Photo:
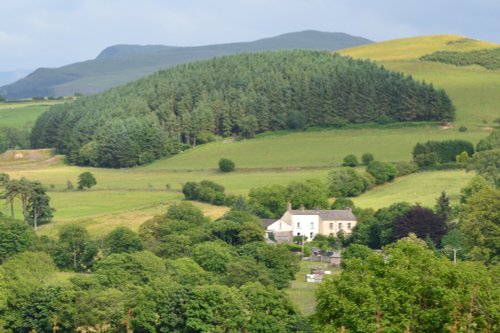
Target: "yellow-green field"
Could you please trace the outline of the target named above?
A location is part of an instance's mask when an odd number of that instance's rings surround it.
[[[170,158],[158,161],[144,168],[148,170],[164,169],[169,170],[195,170],[216,168],[219,158],[225,157],[233,160],[238,168],[307,168],[330,167],[341,165],[344,157],[350,154],[356,154],[360,160],[362,153],[370,152],[379,160],[392,162],[412,159],[411,152],[416,143],[431,140],[463,139],[476,143],[482,138],[486,137],[489,132],[479,128],[472,128],[466,132],[459,132],[457,128],[444,129],[434,126],[432,127],[413,127],[394,129],[353,129],[327,130],[316,132],[302,132],[280,135],[268,135],[250,140],[238,141],[226,140],[197,147]]]
[[[389,69],[411,75],[415,78],[432,84],[436,87],[445,89],[452,100],[457,109],[456,125],[471,127],[490,126],[494,120],[500,117],[500,96],[498,92],[500,87],[500,70],[487,70],[479,66],[470,66],[462,67],[433,62],[419,61],[420,56],[438,51],[468,51],[496,47],[500,47],[500,44],[471,40],[457,35],[439,35],[395,40],[386,42],[376,43],[340,51],[340,54],[358,58],[374,60]]]
[[[246,195],[251,188],[276,184],[286,185],[290,182],[311,179],[326,181],[328,173],[334,167],[314,168],[281,168],[278,162],[275,168],[266,169],[258,168],[249,168],[226,174],[210,169],[193,171],[161,169],[151,166],[122,170],[90,168],[63,165],[57,158],[52,157],[46,152],[30,162],[16,162],[0,159],[0,170],[9,173],[12,178],[26,177],[31,180],[39,180],[48,187],[52,205],[56,210],[53,223],[39,227],[39,234],[54,237],[62,226],[69,223],[78,223],[86,226],[91,234],[96,237],[101,237],[117,226],[125,225],[137,230],[142,223],[155,215],[164,213],[170,204],[182,200],[183,196],[181,192],[182,184],[188,181],[212,180],[225,186],[227,193]],[[398,178],[395,182],[376,188],[354,200],[361,207],[381,208],[397,201],[419,202],[424,205],[433,206],[436,197],[444,190],[455,200],[459,197],[460,188],[464,187],[472,175],[461,171],[438,171],[410,175]],[[68,180],[76,187],[78,175],[85,171],[91,171],[99,183],[89,191],[67,190]],[[227,208],[196,203],[205,213],[214,219],[223,215]],[[20,204],[16,202],[16,215],[20,217]],[[7,213],[9,207],[1,203],[0,209]],[[43,160],[44,155],[48,160]]]
[[[32,180],[39,180],[48,187],[55,213],[54,223],[40,227],[39,234],[55,236],[60,227],[68,223],[82,223],[95,237],[101,237],[118,225],[127,225],[136,230],[147,219],[166,210],[169,204],[182,199],[181,186],[188,181],[212,180],[225,186],[228,193],[246,195],[251,188],[314,179],[325,181],[329,171],[339,166],[346,155],[355,154],[360,158],[363,153],[370,152],[380,161],[393,161],[411,160],[411,150],[416,143],[431,140],[464,139],[475,143],[487,136],[493,125],[493,120],[500,117],[500,71],[489,71],[477,66],[460,67],[417,60],[420,56],[440,50],[464,51],[499,46],[492,43],[468,40],[456,35],[444,35],[397,40],[363,46],[340,52],[354,57],[374,59],[390,69],[404,72],[446,90],[457,108],[457,121],[447,130],[436,126],[422,126],[393,129],[374,128],[356,129],[322,130],[302,132],[286,132],[262,135],[250,140],[237,141],[229,139],[196,147],[171,158],[161,160],[143,167],[121,170],[86,168],[65,165],[61,156],[52,156],[51,150],[22,152],[24,158],[15,158],[17,151],[0,155],[0,172],[8,172],[13,178],[26,177]],[[435,198],[444,190],[453,200],[457,200],[460,190],[473,175],[460,171],[436,171],[405,176],[354,199],[357,206],[379,208],[397,201],[417,202],[433,207]],[[47,105],[21,104],[0,104],[0,125],[21,126],[32,123]],[[78,174],[88,170],[96,176],[98,184],[89,191],[66,190],[68,180],[76,187]],[[237,171],[227,174],[217,173],[217,162],[222,157],[230,158],[236,163]],[[227,208],[198,204],[211,217],[221,216]],[[467,132],[458,132],[458,126],[467,126]],[[0,207],[4,212],[6,207],[1,201]]]
[[[27,102],[5,103],[0,102],[0,127],[11,127],[20,128],[26,126],[31,127],[39,116],[43,113],[48,110],[51,105],[62,103],[62,101],[37,101],[35,102]]]
[[[338,53],[353,57],[373,60],[378,62],[383,61],[403,60],[416,59],[424,55],[440,51],[469,51],[488,48],[495,48],[500,46],[499,44],[483,41],[474,40],[458,35],[449,34],[447,35],[435,35],[406,38],[391,40],[383,42],[369,44],[342,50]]]
[[[458,203],[460,196],[460,191],[474,175],[474,173],[467,173],[462,170],[451,170],[449,171],[441,171],[423,172],[394,179],[394,182],[384,184],[353,199],[356,205],[360,207],[366,207],[379,208],[388,206],[388,203],[393,203],[402,201],[406,201],[413,204],[418,203],[427,207],[434,207],[436,200],[444,189],[450,198],[452,203]]]

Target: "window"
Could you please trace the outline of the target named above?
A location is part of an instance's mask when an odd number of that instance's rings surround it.
[[[313,239],[314,237],[314,233],[312,232],[310,232],[310,239]]]
[[[300,236],[301,235],[299,231],[297,234],[297,236]]]
[[[338,226],[339,230],[342,230],[342,223],[338,223]]]
[[[329,236],[334,236],[334,233],[332,232],[330,232]]]
[[[314,222],[310,222],[310,228],[313,229],[314,229]]]
[[[350,224],[349,222],[347,226],[350,231],[351,228],[351,222]]]
[[[332,222],[329,223],[329,228],[332,229],[334,229],[334,223]]]
[[[297,224],[297,228],[300,228],[300,222],[297,222],[296,226]]]

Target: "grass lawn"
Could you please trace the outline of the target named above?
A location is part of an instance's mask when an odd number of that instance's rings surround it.
[[[435,87],[442,88],[446,91],[451,98],[457,110],[457,116],[455,122],[456,127],[465,126],[471,129],[475,127],[486,126],[492,126],[495,119],[500,118],[500,94],[498,94],[498,87],[500,87],[500,70],[487,70],[479,66],[459,67],[440,63],[415,60],[405,61],[384,62],[384,66],[390,69],[406,73],[411,75],[416,79],[428,82],[432,82]]]
[[[398,39],[382,42],[369,44],[339,51],[340,54],[350,56],[354,58],[361,58],[379,61],[414,59],[438,51],[469,51],[487,48],[495,48],[500,46],[499,44],[489,42],[467,39],[462,36],[456,35],[432,35]]]
[[[219,159],[223,157],[233,160],[238,168],[271,168],[280,169],[331,167],[341,165],[344,157],[350,154],[355,154],[360,160],[362,153],[371,152],[377,160],[386,161],[395,161],[412,160],[411,152],[416,143],[432,140],[464,139],[476,143],[490,133],[481,129],[475,128],[465,132],[459,132],[457,128],[443,129],[433,126],[392,129],[347,129],[286,133],[279,133],[275,135],[266,135],[249,140],[236,141],[226,140],[199,146],[172,157],[155,162],[143,168],[145,170],[189,170],[212,169],[217,168]]]
[[[6,103],[0,103],[0,127],[8,127],[21,128],[27,126],[31,127],[39,116],[43,113],[48,110],[51,105],[62,103],[61,101],[38,101],[34,102]]]
[[[306,261],[300,261],[300,271],[295,275],[295,280],[291,281],[290,286],[285,290],[292,301],[302,313],[307,316],[312,314],[315,310],[316,302],[315,293],[319,285],[318,283],[310,283],[306,282],[306,274],[309,274],[311,268],[327,268],[332,271],[333,274],[340,274],[340,269],[338,268],[328,267],[326,263],[322,263]]]
[[[212,180],[225,186],[227,193],[246,196],[251,188],[277,184],[286,185],[291,182],[312,179],[326,180],[329,171],[340,166],[345,156],[353,153],[360,159],[363,153],[371,152],[377,160],[393,162],[411,160],[411,151],[416,143],[431,140],[465,139],[475,144],[488,135],[494,119],[500,118],[500,93],[500,71],[489,71],[477,66],[459,67],[417,60],[421,55],[440,50],[468,50],[499,46],[497,44],[468,40],[452,34],[399,40],[363,46],[340,52],[354,57],[375,59],[390,69],[403,72],[447,90],[457,109],[457,120],[452,128],[444,129],[431,125],[397,128],[351,128],[331,130],[312,129],[305,132],[279,132],[260,135],[253,139],[238,141],[228,139],[196,147],[170,158],[163,159],[146,166],[119,170],[65,166],[60,157],[52,156],[50,151],[23,152],[27,158],[20,160],[14,159],[14,153],[0,155],[0,172],[8,172],[12,178],[26,177],[31,180],[38,180],[47,186],[55,209],[54,222],[40,228],[39,234],[55,236],[62,225],[69,223],[80,223],[86,226],[92,235],[100,237],[119,225],[126,225],[135,230],[145,221],[156,214],[164,213],[169,204],[182,199],[181,186],[188,181]],[[460,171],[437,171],[416,174],[398,178],[392,183],[378,187],[353,200],[357,206],[379,208],[400,201],[417,202],[432,208],[441,191],[445,191],[454,201],[460,196],[460,190],[473,175]],[[33,122],[51,104],[61,101],[41,101],[32,103],[0,103],[0,125],[22,127]],[[97,185],[89,191],[67,191],[68,180],[76,187],[78,174],[90,170],[97,179]],[[235,172],[224,174],[217,171],[218,161],[223,157],[233,160],[238,168]],[[225,208],[199,204],[206,214],[214,218],[223,215]],[[458,132],[458,126],[468,126],[467,132]],[[1,201],[0,209],[6,209]]]
[[[457,204],[460,197],[460,189],[466,186],[468,182],[474,175],[474,173],[467,173],[461,170],[453,170],[449,171],[440,171],[424,172],[413,174],[398,178],[393,182],[384,184],[373,189],[358,197],[352,199],[357,206],[364,208],[372,208],[376,209],[388,206],[396,202],[406,201],[412,204],[417,203],[427,207],[434,207],[436,198],[440,195],[442,191],[446,191],[451,200],[451,204]]]
[[[48,187],[52,207],[56,209],[53,223],[40,227],[39,233],[43,235],[56,236],[61,226],[68,223],[80,223],[86,226],[92,235],[101,236],[119,225],[125,225],[137,230],[142,223],[156,214],[164,213],[169,205],[182,199],[181,187],[186,181],[212,180],[225,186],[227,193],[246,196],[251,188],[277,184],[286,185],[291,182],[312,179],[326,181],[328,173],[333,167],[297,168],[284,168],[278,159],[273,168],[248,168],[229,173],[221,173],[213,169],[199,170],[195,171],[160,168],[156,165],[166,161],[160,161],[149,166],[129,169],[108,169],[67,166],[56,160],[54,164],[46,163],[43,158],[53,159],[49,151],[36,151],[32,153],[24,152],[25,156],[32,156],[33,160],[15,161],[11,152],[0,157],[0,169],[16,179],[23,177],[33,180],[39,180]],[[419,202],[424,205],[433,207],[435,198],[444,190],[454,201],[459,197],[460,189],[465,186],[472,175],[461,171],[438,171],[415,174],[399,178],[392,183],[378,187],[353,200],[358,206],[378,208],[387,206],[398,201]],[[93,172],[98,184],[89,191],[67,190],[68,180],[76,187],[78,175],[85,171]],[[208,216],[216,218],[224,214],[226,208],[207,205],[198,204]],[[16,216],[20,216],[20,203],[16,202]],[[288,136],[262,138],[271,140],[287,138]],[[303,133],[311,136],[315,134],[322,136],[325,132]],[[8,207],[1,202],[0,209],[5,212]]]
[[[456,35],[438,35],[394,40],[366,45],[340,51],[340,54],[357,58],[370,59],[380,63],[389,69],[405,73],[412,76],[416,79],[431,83],[436,87],[445,89],[452,100],[457,109],[457,117],[455,122],[457,126],[491,126],[494,120],[500,117],[500,95],[497,90],[500,85],[500,70],[487,70],[480,66],[456,66],[435,62],[420,61],[418,57],[438,51],[467,51],[500,47],[498,44],[467,39]]]

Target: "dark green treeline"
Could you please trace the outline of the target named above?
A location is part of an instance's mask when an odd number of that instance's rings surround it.
[[[389,71],[371,62],[351,59],[327,52],[315,51],[281,51],[230,56],[180,66],[159,72],[151,76],[95,96],[82,98],[73,103],[55,106],[39,118],[32,131],[32,148],[54,147],[72,163],[108,167],[126,167],[143,164],[164,156],[174,154],[183,148],[212,140],[215,135],[224,136],[236,135],[248,137],[261,132],[286,129],[299,129],[313,126],[336,127],[350,123],[406,121],[448,121],[454,118],[454,107],[445,92],[401,74]]]

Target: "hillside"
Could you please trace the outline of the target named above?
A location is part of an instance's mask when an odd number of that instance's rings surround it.
[[[474,40],[455,35],[436,35],[401,39],[367,45],[339,51],[340,54],[357,58],[374,60],[389,69],[405,73],[419,80],[424,80],[439,88],[445,89],[451,98],[457,110],[456,125],[471,126],[491,126],[496,118],[500,118],[500,96],[498,92],[500,85],[500,70],[489,70],[478,65],[468,66],[458,66],[437,62],[421,60],[421,57],[440,51],[457,52],[467,52],[479,50],[499,48],[500,44]]]
[[[341,50],[339,53],[356,58],[362,58],[377,61],[390,61],[413,60],[417,59],[425,55],[439,51],[463,51],[463,52],[481,49],[494,48],[500,47],[498,44],[489,42],[470,39],[459,35],[431,35],[429,36],[424,36],[398,39],[375,43]]]
[[[175,67],[96,96],[81,98],[74,103],[56,106],[39,118],[32,131],[32,148],[56,147],[59,153],[67,155],[69,162],[81,165],[112,167],[127,167],[144,164],[161,157],[174,154],[188,147],[212,141],[218,136],[252,137],[257,133],[288,129],[301,129],[313,127],[339,127],[349,123],[429,121],[451,121],[454,117],[454,108],[445,92],[397,73],[388,71],[370,62],[354,60],[324,51],[296,50],[234,55]]]
[[[368,39],[352,36],[342,33],[334,33],[314,31],[313,30],[286,34],[254,41],[192,47],[184,47],[153,45],[146,46],[132,45],[116,45],[103,50],[96,59],[68,65],[58,68],[40,68],[24,78],[14,83],[0,87],[0,95],[10,99],[16,99],[37,96],[69,96],[79,92],[86,95],[97,93],[118,85],[124,84],[162,69],[185,63],[226,55],[236,54],[246,52],[254,52],[285,49],[308,49],[333,51],[349,47],[371,43]]]
[[[15,70],[11,71],[0,71],[0,86],[10,84],[19,80],[23,78],[31,72],[30,70]]]

